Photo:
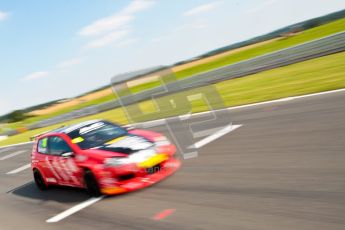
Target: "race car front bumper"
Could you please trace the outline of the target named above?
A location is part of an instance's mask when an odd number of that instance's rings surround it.
[[[157,166],[143,169],[142,171],[131,178],[126,179],[118,181],[118,180],[111,183],[101,183],[100,185],[102,193],[106,195],[112,195],[130,192],[147,187],[158,182],[171,175],[179,169],[181,165],[180,161],[172,157],[171,157]]]

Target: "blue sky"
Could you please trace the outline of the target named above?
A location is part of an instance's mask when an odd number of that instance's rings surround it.
[[[166,65],[201,54],[210,50],[263,34],[287,25],[340,10],[345,8],[345,0],[187,0],[141,0],[137,1],[117,0],[60,0],[56,1],[34,0],[27,1],[19,0],[0,0],[0,114],[55,99],[71,97],[109,83],[112,76],[125,72],[160,65]]]

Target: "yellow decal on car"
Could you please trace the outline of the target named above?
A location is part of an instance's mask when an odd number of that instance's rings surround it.
[[[72,139],[72,143],[76,143],[74,144],[79,143],[85,140],[81,137],[77,137],[77,138]]]
[[[142,162],[138,164],[139,167],[144,168],[150,168],[168,159],[168,155],[166,154],[158,154],[154,156],[145,161]]]

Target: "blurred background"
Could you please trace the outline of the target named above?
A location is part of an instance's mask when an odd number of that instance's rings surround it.
[[[170,90],[171,94],[212,84],[217,87],[227,107],[340,88],[344,87],[343,64],[343,35],[331,36],[344,31],[344,1],[277,1],[273,0],[259,1],[185,1],[168,2],[144,1],[104,1],[100,4],[95,2],[85,4],[81,1],[44,2],[35,0],[29,2],[3,1],[0,6],[1,83],[0,120],[1,145],[12,144],[27,140],[29,136],[53,128],[51,125],[61,125],[61,122],[83,120],[96,117],[108,119],[126,125],[128,121],[111,86],[126,84],[132,94],[137,94],[135,102],[141,101],[142,111],[151,112],[157,110],[150,99],[151,95],[162,91],[161,85],[166,83],[163,76],[170,72],[182,88]],[[194,102],[193,112],[208,110],[202,103]],[[335,53],[334,55],[308,62],[304,61]],[[177,111],[171,111],[171,114],[161,114],[161,117],[176,115]],[[284,68],[278,68],[295,62],[304,62]],[[271,69],[275,70],[248,77],[247,76]]]
[[[345,99],[345,0],[173,0],[106,0],[92,1],[76,0],[42,1],[0,0],[0,149],[0,223],[6,223],[0,229],[34,228],[39,229],[107,229],[115,227],[121,229],[344,229],[345,225]],[[119,124],[142,128],[149,128],[168,136],[177,123],[169,123],[171,127],[157,124],[156,119],[171,118],[185,121],[190,128],[189,114],[195,117],[211,114],[217,117],[212,125],[204,125],[211,133],[193,136],[194,146],[198,146],[198,157],[183,161],[183,168],[169,179],[146,190],[118,197],[100,199],[84,205],[90,197],[82,191],[70,189],[56,189],[42,193],[33,186],[29,163],[32,146],[29,138],[61,126],[93,119],[105,119]],[[45,220],[76,206],[81,209],[57,224],[47,224]],[[226,122],[234,124],[236,128],[219,133],[213,130]],[[183,138],[186,130],[175,129],[173,134]]]

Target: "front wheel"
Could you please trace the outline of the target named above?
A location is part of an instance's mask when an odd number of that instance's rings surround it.
[[[87,190],[90,195],[94,197],[99,197],[101,194],[98,182],[96,178],[93,173],[89,170],[86,170],[84,175],[84,179],[86,187]]]
[[[36,186],[41,190],[46,190],[47,188],[47,186],[42,175],[41,174],[36,168],[33,173],[34,178]]]

